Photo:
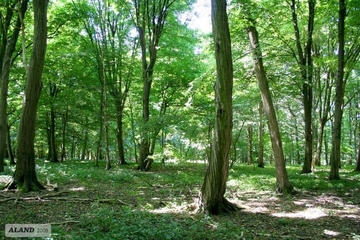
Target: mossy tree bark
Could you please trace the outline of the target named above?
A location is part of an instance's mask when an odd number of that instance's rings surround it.
[[[35,168],[35,159],[34,146],[36,123],[37,108],[42,86],[42,74],[44,65],[46,48],[47,34],[47,12],[48,0],[33,0],[34,18],[34,35],[33,46],[31,54],[29,67],[26,78],[25,93],[18,135],[18,143],[16,169],[14,175],[14,181],[8,185],[9,188],[15,187],[25,192],[42,189],[45,189],[37,179]]]
[[[258,33],[254,25],[250,25],[248,28],[248,32],[250,43],[251,49],[253,53],[254,65],[254,70],[257,78],[263,104],[263,108],[267,118],[271,140],[275,163],[276,175],[277,186],[276,187],[276,191],[282,193],[293,193],[294,191],[293,187],[290,183],[288,177],[286,169],[281,137],[278,125],[275,109],[273,105],[272,98],[270,92],[265,70],[263,65],[262,56],[260,45],[258,37]]]
[[[231,44],[228,21],[226,6],[226,0],[211,0],[211,10],[213,34],[215,50],[217,73],[217,77],[215,87],[215,108],[216,114],[211,158],[209,160],[209,164],[201,190],[200,199],[200,210],[212,214],[216,215],[236,210],[236,206],[228,201],[224,196],[226,189],[226,184],[228,176],[229,160],[229,153],[231,141],[232,123],[232,99],[233,77],[233,69],[231,51]]]

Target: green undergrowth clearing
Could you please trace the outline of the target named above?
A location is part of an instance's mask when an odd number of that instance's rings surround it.
[[[280,239],[325,239],[329,238],[346,239],[359,239],[360,233],[360,174],[352,171],[352,166],[344,166],[340,171],[341,181],[327,181],[329,167],[321,167],[311,174],[300,174],[301,166],[287,166],[288,175],[298,194],[287,196],[275,194],[275,168],[267,165],[264,169],[246,165],[237,165],[230,169],[226,195],[229,200],[241,207],[241,211],[223,216],[209,216],[196,211],[198,197],[205,172],[204,163],[187,162],[162,165],[155,162],[150,172],[139,172],[134,163],[123,166],[115,166],[106,172],[104,162],[100,162],[100,167],[94,167],[93,162],[73,160],[60,163],[52,163],[37,159],[37,178],[45,185],[47,181],[58,184],[58,191],[49,191],[25,193],[6,191],[0,192],[0,229],[4,229],[7,223],[52,223],[52,239]],[[5,172],[0,175],[0,185],[5,183],[13,174],[15,166],[7,166]],[[0,238],[4,238],[4,231]]]

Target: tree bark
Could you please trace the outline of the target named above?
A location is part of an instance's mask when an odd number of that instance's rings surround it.
[[[224,196],[226,189],[226,182],[228,177],[229,159],[229,153],[231,141],[232,123],[232,99],[233,77],[233,69],[231,51],[231,44],[228,21],[226,6],[226,0],[211,0],[211,9],[213,36],[215,49],[215,53],[217,72],[217,76],[215,86],[215,108],[216,114],[212,150],[212,155],[209,161],[209,164],[201,190],[200,199],[200,209],[205,212],[216,215],[236,210],[235,205],[229,202]]]
[[[9,40],[8,32],[10,28],[11,24],[11,20],[13,15],[14,9],[17,3],[16,1],[7,7],[7,10],[5,18],[1,27],[2,29],[2,38],[0,53],[0,172],[4,171],[5,144],[8,130],[7,113],[7,99],[9,79],[11,64],[11,59],[16,46],[21,27],[21,19],[23,19],[28,5],[28,0],[22,0],[20,5],[19,14],[11,37]]]
[[[248,32],[250,43],[251,49],[253,53],[254,65],[254,70],[257,78],[263,104],[264,111],[267,117],[272,146],[274,156],[276,173],[276,178],[277,184],[276,191],[280,193],[293,193],[294,191],[293,187],[290,183],[288,177],[285,165],[285,160],[282,145],[281,137],[278,125],[275,109],[273,105],[265,70],[263,65],[262,56],[260,45],[258,37],[258,33],[255,26],[253,25],[248,27]]]
[[[24,102],[21,114],[18,136],[18,143],[16,169],[14,175],[14,181],[8,185],[9,188],[16,187],[25,192],[34,190],[45,189],[37,179],[35,168],[35,159],[34,146],[36,123],[37,108],[42,86],[42,74],[44,65],[46,48],[47,34],[47,12],[48,0],[33,0],[34,18],[34,36],[32,53],[31,54],[29,68],[26,79]]]
[[[302,85],[303,103],[304,112],[305,132],[305,157],[303,166],[302,173],[311,173],[311,168],[313,149],[312,119],[312,104],[313,92],[312,88],[313,70],[313,65],[311,49],[313,40],[312,39],[314,25],[315,9],[316,0],[309,0],[308,3],[309,12],[308,21],[307,42],[304,51],[301,45],[300,35],[300,31],[298,25],[296,10],[296,4],[295,0],[292,0],[290,5],[292,13],[292,18],[294,30],[296,41],[296,45],[298,53],[299,63],[300,70],[303,83]]]
[[[259,149],[258,156],[258,167],[263,168],[264,168],[264,154],[263,137],[263,105],[262,100],[259,105],[259,119],[258,136],[258,151]]]
[[[338,64],[336,84],[335,95],[335,99],[334,122],[332,136],[332,147],[330,161],[331,167],[329,176],[329,180],[335,180],[340,179],[339,172],[340,161],[341,155],[341,131],[343,111],[343,101],[345,89],[344,86],[344,74],[345,60],[344,62],[345,53],[344,49],[345,43],[345,27],[346,9],[346,5],[345,0],[339,0],[338,40]]]
[[[150,134],[151,130],[149,125],[150,113],[149,105],[150,103],[150,95],[152,84],[154,68],[157,57],[157,49],[161,35],[162,34],[169,8],[176,0],[159,0],[151,1],[134,0],[136,16],[136,25],[139,35],[141,51],[142,65],[143,94],[142,99],[142,114],[143,124],[141,132],[140,153],[139,164],[141,170],[145,170],[145,166],[144,161],[150,153]]]
[[[249,124],[247,127],[247,164],[249,165],[253,164],[252,149],[252,126]]]

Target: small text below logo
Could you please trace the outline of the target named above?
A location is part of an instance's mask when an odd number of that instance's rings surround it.
[[[51,237],[51,225],[49,224],[6,224],[5,227],[5,236],[8,237]]]

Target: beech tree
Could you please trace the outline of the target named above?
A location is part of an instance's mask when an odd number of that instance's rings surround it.
[[[201,190],[200,201],[200,209],[205,212],[216,215],[237,210],[236,206],[227,200],[224,196],[226,189],[226,184],[228,176],[229,160],[229,155],[231,142],[232,122],[232,100],[233,78],[233,69],[231,51],[231,44],[226,4],[226,0],[211,0],[211,14],[216,63],[216,71],[217,75],[215,85],[215,122],[213,139],[209,164]]]
[[[47,12],[48,0],[33,0],[34,18],[34,32],[33,45],[28,69],[26,79],[25,89],[18,136],[16,169],[14,175],[14,180],[8,184],[8,188],[16,188],[25,192],[42,189],[44,188],[38,180],[36,176],[35,165],[35,159],[34,144],[36,125],[37,108],[42,86],[42,74],[45,60],[45,56],[47,41]]]

